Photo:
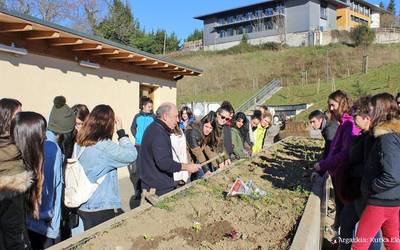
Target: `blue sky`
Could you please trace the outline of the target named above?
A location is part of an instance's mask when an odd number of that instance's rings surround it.
[[[166,29],[168,33],[175,32],[180,39],[184,39],[196,28],[202,28],[202,21],[193,19],[193,17],[222,10],[245,5],[255,3],[262,2],[262,0],[128,0],[129,3],[133,11],[134,16],[139,20],[141,27],[145,27],[147,31],[156,30],[157,28]],[[368,0],[369,3],[377,4],[381,1],[378,0]],[[396,1],[396,9],[400,8],[398,0]],[[383,0],[385,7],[389,0]]]

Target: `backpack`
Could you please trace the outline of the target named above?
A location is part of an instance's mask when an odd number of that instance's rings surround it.
[[[73,154],[71,158],[67,160],[67,163],[65,171],[65,182],[64,201],[65,207],[76,208],[88,201],[95,191],[105,178],[105,176],[101,177],[94,183],[91,182],[86,175],[82,166],[79,161],[79,157],[80,158],[85,149],[84,146],[80,151],[78,156],[76,156],[76,146],[75,144]]]

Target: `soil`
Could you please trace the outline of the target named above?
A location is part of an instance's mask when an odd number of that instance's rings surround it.
[[[266,152],[254,157],[209,178],[200,180],[193,186],[182,191],[175,195],[159,201],[156,206],[133,215],[81,244],[78,248],[85,249],[278,249],[288,249],[304,209],[311,187],[310,176],[314,162],[320,157],[323,141],[303,138],[288,138],[280,143],[274,145]],[[226,197],[227,191],[238,176],[245,182],[251,179],[261,189],[266,191],[267,195],[261,199],[256,200],[246,197]]]

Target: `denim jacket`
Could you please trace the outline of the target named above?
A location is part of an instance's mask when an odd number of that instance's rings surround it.
[[[89,180],[94,183],[100,178],[106,175],[104,179],[93,194],[91,198],[79,208],[82,211],[91,212],[103,210],[121,208],[121,204],[119,192],[117,168],[123,167],[135,161],[137,157],[137,152],[135,147],[131,142],[128,137],[123,137],[119,139],[119,144],[115,143],[110,139],[99,141],[94,145],[86,147],[79,160]],[[77,145],[77,155],[83,149],[78,145]]]
[[[63,175],[62,166],[64,158],[60,148],[57,143],[56,135],[51,130],[46,132],[47,139],[44,146],[44,180],[42,190],[42,202],[40,208],[39,221],[28,216],[27,223],[27,228],[30,230],[50,238],[54,239],[58,237],[60,232],[61,213],[61,209],[63,181]]]

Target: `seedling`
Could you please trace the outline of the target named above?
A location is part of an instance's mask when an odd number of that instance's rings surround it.
[[[201,223],[196,221],[195,221],[192,226],[193,230],[197,233],[199,233],[200,232],[202,228],[201,227]]]
[[[146,241],[153,241],[154,239],[155,238],[150,235],[146,234],[145,233],[144,238]]]

